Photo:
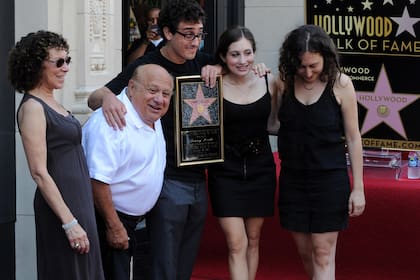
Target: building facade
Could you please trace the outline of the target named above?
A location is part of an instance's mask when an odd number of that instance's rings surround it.
[[[57,98],[67,109],[71,110],[82,123],[86,120],[91,112],[86,103],[89,93],[103,85],[122,70],[122,35],[124,8],[120,0],[2,0],[0,7],[2,14],[9,15],[1,18],[9,21],[1,28],[3,37],[10,40],[3,40],[1,51],[7,57],[7,52],[20,37],[32,31],[43,29],[61,33],[69,42],[72,59],[71,68],[67,76],[64,88],[57,92]],[[1,160],[3,167],[2,182],[8,185],[0,190],[0,230],[0,244],[9,249],[0,254],[2,279],[36,280],[35,226],[32,201],[36,187],[29,173],[19,134],[15,125],[14,113],[22,95],[14,93],[7,81],[7,75],[1,75],[0,85],[9,97],[1,103],[3,116],[0,122],[0,133],[3,156]],[[276,74],[279,48],[286,33],[304,22],[304,0],[246,0],[242,1],[226,0],[215,0],[207,2],[206,7],[213,7],[209,13],[214,20],[209,21],[212,25],[209,29],[219,35],[226,26],[235,22],[230,22],[232,11],[229,12],[229,6],[235,8],[234,13],[238,22],[245,25],[254,33],[257,43],[257,62],[265,62]],[[6,66],[6,57],[3,62]]]

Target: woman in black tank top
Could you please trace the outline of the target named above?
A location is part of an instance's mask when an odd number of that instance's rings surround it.
[[[274,214],[274,201],[276,181],[276,171],[267,131],[267,121],[270,114],[271,104],[271,96],[267,77],[261,77],[254,74],[252,70],[254,62],[255,42],[253,35],[246,27],[235,27],[225,31],[220,38],[218,48],[216,53],[226,73],[223,77],[225,158],[223,164],[208,166],[209,190],[213,214],[217,216],[227,242],[229,253],[229,266],[232,279],[255,279],[258,265],[258,261],[260,232],[265,218]]]
[[[300,254],[306,271],[311,279],[335,279],[335,255],[338,232],[348,226],[348,217],[361,215],[365,206],[362,163],[362,145],[358,125],[357,102],[355,92],[350,78],[344,74],[340,73],[336,49],[328,35],[319,27],[312,25],[303,25],[288,34],[281,48],[279,64],[280,78],[284,83],[284,89],[278,114],[280,125],[278,136],[278,147],[281,164],[279,200],[280,221],[282,226],[290,231]],[[353,184],[351,189],[346,162],[346,149],[350,155]]]

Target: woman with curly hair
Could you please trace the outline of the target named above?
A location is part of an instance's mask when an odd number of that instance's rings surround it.
[[[16,90],[24,95],[17,112],[17,122],[31,175],[37,185],[34,200],[36,234],[38,279],[100,280],[104,278],[103,274],[95,219],[91,186],[86,162],[81,144],[81,126],[77,119],[54,98],[54,89],[62,89],[71,59],[68,55],[69,47],[65,39],[56,33],[45,31],[39,31],[22,37],[10,52],[8,66],[9,79]]]
[[[279,201],[280,224],[291,233],[310,279],[335,280],[335,256],[338,233],[348,226],[348,217],[361,215],[364,211],[365,203],[361,136],[359,131],[356,94],[351,79],[340,71],[337,50],[327,33],[320,27],[313,25],[304,25],[290,32],[283,43],[280,53],[279,70],[285,89],[282,95],[278,115],[280,122],[278,138],[278,147],[281,163]],[[351,190],[346,161],[346,150],[349,152],[353,179]]]

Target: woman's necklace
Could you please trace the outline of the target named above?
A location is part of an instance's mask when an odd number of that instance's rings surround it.
[[[309,91],[313,90],[315,88],[315,84],[312,84],[312,87],[309,87],[304,81],[303,83],[303,88]]]

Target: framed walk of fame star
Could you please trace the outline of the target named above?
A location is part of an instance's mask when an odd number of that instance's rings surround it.
[[[193,76],[182,76],[176,78],[175,109],[176,131],[175,136],[175,140],[177,155],[177,165],[182,166],[223,162],[224,158],[223,116],[222,76],[218,76],[216,82],[216,86],[212,88],[206,86],[198,74]]]

